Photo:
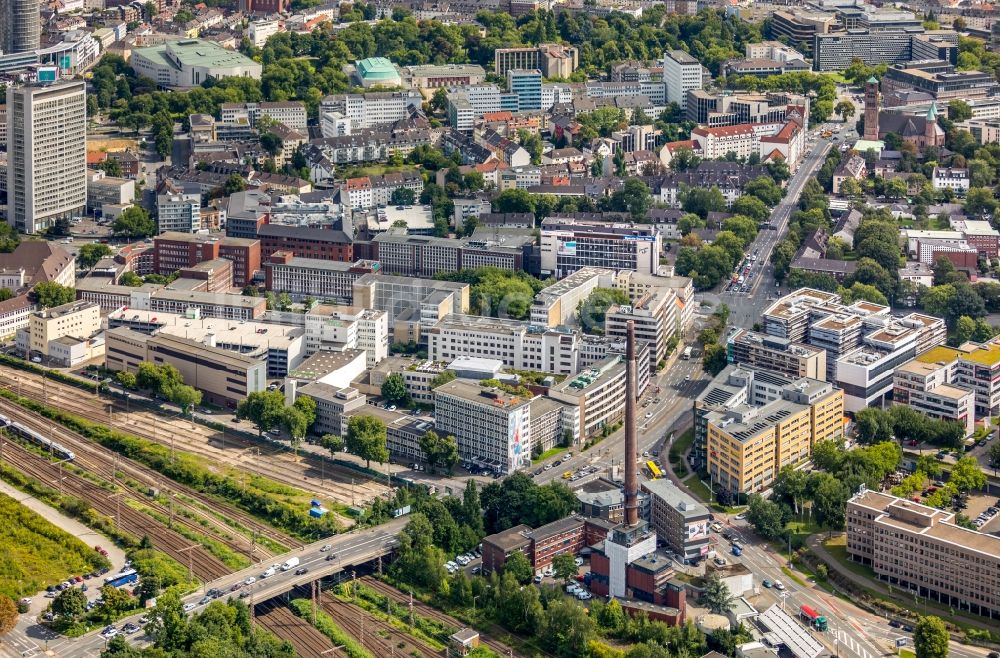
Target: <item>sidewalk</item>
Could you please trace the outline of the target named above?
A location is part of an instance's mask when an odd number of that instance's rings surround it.
[[[948,616],[948,607],[930,600],[930,605],[916,606],[912,596],[897,588],[890,591],[887,585],[881,581],[869,579],[846,568],[823,545],[821,534],[812,534],[807,539],[807,545],[829,568],[856,586],[864,590],[868,590],[879,597],[896,603],[910,610],[915,614],[919,614],[919,608],[930,609],[930,613],[939,616],[946,621],[995,632],[997,626],[986,620],[982,620],[957,612],[953,616]]]
[[[108,538],[78,521],[65,515],[47,504],[19,490],[0,480],[0,492],[14,499],[54,525],[84,542],[88,546],[100,545],[108,551],[108,558],[111,563],[111,571],[116,572],[120,570],[127,558],[123,550],[118,547]],[[28,614],[36,615],[46,607],[51,600],[44,598],[45,591],[43,591],[29,597],[33,600]],[[93,597],[96,597],[97,587],[93,591]]]

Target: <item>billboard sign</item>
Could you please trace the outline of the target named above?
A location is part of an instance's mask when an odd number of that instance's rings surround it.
[[[709,535],[709,520],[701,520],[687,524],[686,531],[687,541],[697,541],[703,539],[707,539]]]
[[[514,469],[530,465],[531,454],[529,437],[525,436],[526,432],[524,420],[526,406],[513,411],[509,414],[508,439],[509,456],[511,465]]]
[[[559,243],[557,251],[558,255],[575,256],[576,254],[576,249],[577,245],[576,241],[565,241]]]
[[[36,81],[41,83],[54,82],[58,81],[58,67],[46,66],[37,68]]]

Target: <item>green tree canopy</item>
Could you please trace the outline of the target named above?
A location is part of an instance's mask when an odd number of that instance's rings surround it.
[[[366,466],[370,468],[370,464],[372,460],[376,461],[381,464],[388,460],[389,454],[386,443],[386,426],[380,418],[366,414],[362,414],[350,417],[345,441],[346,445],[350,452],[366,460]]]

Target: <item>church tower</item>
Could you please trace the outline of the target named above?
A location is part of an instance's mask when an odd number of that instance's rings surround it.
[[[864,139],[874,141],[879,140],[879,98],[879,86],[878,81],[873,76],[865,84],[864,130]]]

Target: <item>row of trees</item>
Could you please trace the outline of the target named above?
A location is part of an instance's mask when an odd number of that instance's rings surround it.
[[[162,397],[179,406],[183,413],[187,413],[200,403],[202,399],[202,392],[189,385],[185,384],[179,371],[171,364],[156,365],[147,361],[139,364],[136,374],[125,371],[116,372],[116,379],[124,388],[145,390]]]
[[[297,449],[316,420],[316,402],[310,396],[298,395],[294,404],[286,407],[284,394],[280,390],[252,392],[238,404],[236,411],[237,418],[251,421],[260,435],[273,429],[280,427],[288,433],[293,448]]]
[[[874,444],[895,439],[901,442],[908,441],[915,441],[952,449],[961,448],[965,437],[965,426],[959,422],[930,419],[908,406],[902,405],[895,405],[886,410],[875,408],[865,408],[855,413],[856,433],[859,442],[866,444]]]

